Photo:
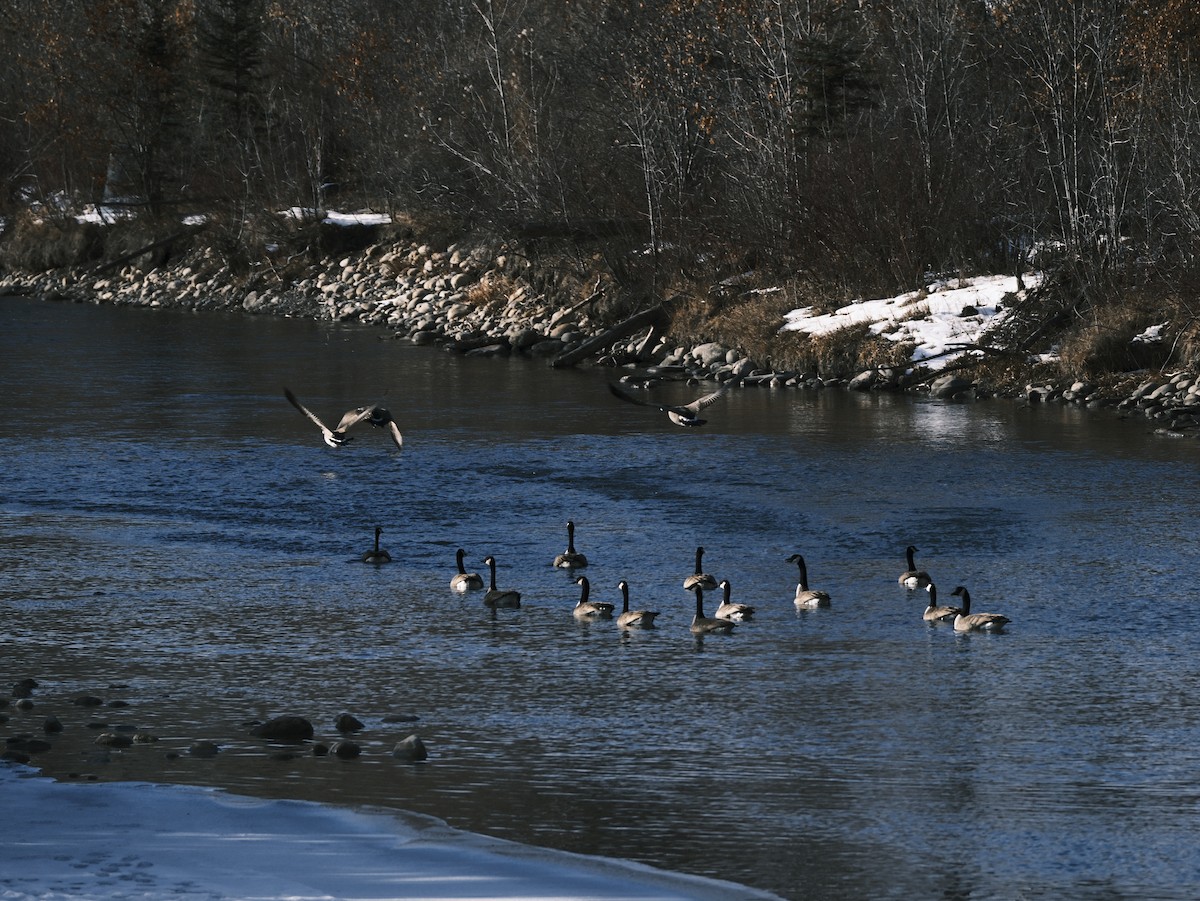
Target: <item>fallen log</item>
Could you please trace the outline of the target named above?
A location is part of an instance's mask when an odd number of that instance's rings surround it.
[[[665,305],[659,304],[654,307],[636,314],[603,333],[585,341],[574,349],[561,353],[552,359],[551,364],[553,368],[567,368],[589,357],[608,349],[615,342],[633,334],[648,326],[662,326],[670,322],[670,315]]]
[[[126,262],[144,254],[168,245],[190,234],[202,230],[207,226],[199,225],[174,233],[164,238],[157,239],[133,251],[123,254],[115,259],[103,262],[94,266],[91,271],[92,274],[98,274],[119,267]]]

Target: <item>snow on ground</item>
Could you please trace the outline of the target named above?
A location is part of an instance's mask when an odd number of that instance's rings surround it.
[[[322,216],[323,221],[336,225],[386,225],[392,221],[389,214],[366,211],[351,212],[333,211],[325,211]],[[315,214],[315,210],[299,207],[294,207],[284,211],[282,215],[298,220],[311,219]]]
[[[732,884],[667,872],[629,862],[549,851],[457,831],[432,818],[354,811],[307,802],[257,800],[210,789],[137,783],[55,782],[29,768],[0,762],[0,848],[0,898],[6,901],[86,899],[178,899],[182,901],[329,901],[333,899],[427,901],[525,899],[532,901],[778,901],[776,896]]]
[[[980,343],[989,329],[996,326],[1009,311],[1005,297],[1018,291],[1015,276],[983,276],[975,278],[932,283],[923,292],[912,292],[889,298],[856,301],[830,313],[818,314],[810,307],[794,310],[786,315],[783,329],[804,332],[811,335],[826,335],[839,329],[868,324],[872,332],[893,341],[914,343],[915,348],[912,358],[914,362],[926,361],[930,368],[939,369],[956,357],[954,350],[965,345]],[[1037,286],[1037,275],[1025,275],[1024,281],[1027,288]]]

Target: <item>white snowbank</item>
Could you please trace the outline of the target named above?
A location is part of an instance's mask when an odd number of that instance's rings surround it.
[[[872,332],[893,341],[914,343],[915,349],[912,358],[914,362],[927,361],[930,368],[940,368],[957,356],[953,351],[959,347],[980,342],[989,330],[1001,322],[1008,311],[1004,297],[1017,294],[1017,279],[1013,276],[984,276],[960,281],[932,283],[924,292],[913,292],[889,298],[857,301],[830,313],[816,315],[811,307],[794,310],[786,315],[783,330],[801,331],[811,335],[824,335],[840,329],[868,323]],[[1026,288],[1036,287],[1039,277],[1031,274],[1024,277]],[[944,353],[948,355],[935,359],[928,359]]]
[[[352,811],[305,802],[256,800],[209,789],[139,783],[63,783],[39,776],[32,769],[0,763],[0,848],[0,899],[155,899],[170,897],[191,901],[287,899],[391,899],[445,901],[452,899],[537,899],[541,901],[717,901],[721,899],[772,899],[776,896],[732,884],[660,871],[633,863],[549,851],[460,832],[430,818]]]

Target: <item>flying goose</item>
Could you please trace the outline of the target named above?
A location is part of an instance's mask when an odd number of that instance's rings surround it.
[[[558,568],[566,568],[570,569],[587,567],[588,563],[585,555],[576,551],[574,544],[574,533],[575,525],[573,521],[567,521],[568,540],[567,549],[562,553],[556,556],[553,561],[553,565]]]
[[[719,585],[724,591],[723,601],[713,613],[716,618],[734,621],[747,621],[753,617],[755,610],[753,606],[740,603],[734,603],[730,602],[731,592],[731,583],[727,580],[722,580]]]
[[[953,622],[955,631],[961,632],[970,631],[999,631],[1011,621],[1008,617],[993,613],[970,613],[970,594],[964,586],[957,586],[951,594],[962,599],[962,610],[954,618]]]
[[[483,578],[477,573],[467,573],[464,566],[465,551],[460,547],[456,552],[457,572],[450,581],[450,587],[454,590],[460,592],[482,589],[484,585]]]
[[[666,413],[671,422],[680,426],[701,426],[708,421],[699,417],[700,411],[713,403],[724,395],[727,389],[723,387],[686,405],[657,404],[640,399],[614,383],[608,382],[609,390],[617,397],[637,405],[652,407]]]
[[[382,564],[392,561],[390,555],[387,550],[380,548],[380,542],[381,528],[376,525],[373,549],[363,553],[361,559],[363,563]]]
[[[513,590],[499,590],[496,586],[496,559],[490,555],[482,561],[488,565],[490,573],[490,587],[483,599],[483,603],[487,606],[495,608],[516,608],[520,606],[520,592]]]
[[[373,426],[386,429],[397,449],[403,449],[403,438],[397,424],[388,410],[376,405],[371,408],[368,420]]]
[[[581,619],[607,619],[611,618],[614,608],[612,603],[589,601],[590,584],[586,576],[580,576],[575,582],[581,586],[581,595],[573,611],[574,616]]]
[[[702,559],[704,552],[704,547],[697,547],[695,557],[695,569],[693,574],[685,578],[683,585],[685,589],[690,590],[697,585],[706,589],[715,589],[717,586],[717,580],[710,574],[704,573],[702,567]]]
[[[929,594],[929,603],[923,613],[923,620],[931,622],[948,621],[953,619],[964,611],[959,607],[944,605],[938,605],[936,585],[931,582],[926,588]]]
[[[699,583],[691,587],[695,595],[695,614],[690,626],[690,631],[695,634],[728,634],[732,632],[736,624],[730,620],[706,617],[703,610],[703,588]]]
[[[617,625],[621,628],[654,628],[654,619],[659,615],[659,611],[636,610],[630,611],[629,606],[629,586],[626,580],[619,581],[618,587],[622,594],[622,611],[617,618]]]
[[[299,402],[293,393],[286,386],[283,390],[288,401],[320,429],[325,443],[331,447],[339,447],[351,440],[351,436],[347,434],[350,428],[366,419],[376,426],[387,428],[393,441],[398,448],[402,447],[402,436],[389,411],[376,405],[354,408],[343,415],[336,428],[330,429],[311,411]]]
[[[909,545],[906,549],[907,570],[898,577],[899,584],[903,585],[910,591],[919,588],[925,588],[931,584],[931,576],[925,571],[916,569],[914,555],[917,549],[913,546]]]
[[[794,603],[797,608],[804,609],[822,608],[831,606],[831,596],[823,590],[810,589],[808,585],[806,564],[803,556],[797,553],[788,557],[786,562],[797,564],[799,572],[799,582],[795,591]]]

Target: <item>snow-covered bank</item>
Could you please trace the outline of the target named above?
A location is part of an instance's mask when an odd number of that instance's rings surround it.
[[[305,802],[256,800],[207,789],[139,783],[58,783],[19,766],[0,763],[0,792],[5,816],[0,817],[0,899],[100,899],[104,898],[255,899],[527,899],[594,901],[716,901],[720,899],[774,899],[778,896],[733,884],[659,871],[638,864],[543,850],[456,831],[433,819],[347,810]]]

